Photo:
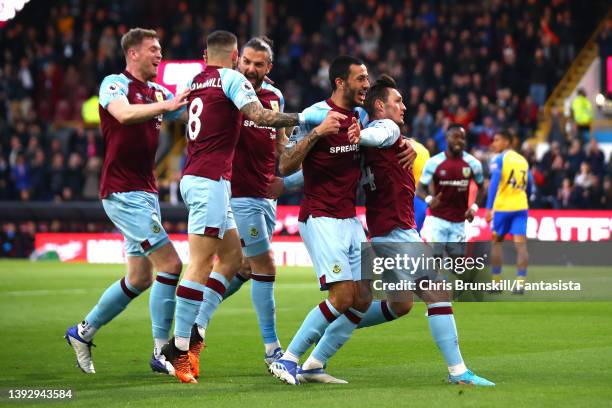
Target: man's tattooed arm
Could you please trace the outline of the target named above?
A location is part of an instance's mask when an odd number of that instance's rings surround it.
[[[298,124],[299,118],[297,113],[288,113],[278,112],[264,108],[258,100],[247,104],[241,108],[241,112],[249,119],[253,121],[260,126],[267,126],[279,128],[299,125]]]

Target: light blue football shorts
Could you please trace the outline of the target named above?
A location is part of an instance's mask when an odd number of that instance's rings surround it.
[[[450,243],[466,243],[465,221],[457,222],[453,222],[434,216],[428,216],[426,222],[429,229],[429,236],[434,248],[434,253],[441,256],[445,248],[449,256],[460,256],[464,255],[465,247],[464,245],[446,245]]]
[[[416,262],[406,263],[410,267],[399,269],[395,269],[383,274],[383,281],[396,282],[403,280],[411,281],[415,282],[421,279],[435,279],[436,275],[436,271],[427,265],[426,258],[433,255],[432,250],[422,239],[416,229],[406,229],[396,228],[388,234],[384,236],[371,237],[371,241],[377,257],[394,258],[398,255],[403,259],[405,254],[410,258],[415,258]],[[415,269],[414,265],[419,265]]]
[[[189,211],[188,222],[188,234],[204,235],[217,238],[222,239],[225,231],[237,228],[230,205],[231,193],[231,185],[229,181],[222,178],[219,180],[214,180],[202,177],[190,175],[186,175],[181,178],[180,187],[181,195]]]
[[[240,237],[244,255],[247,257],[252,257],[269,251],[271,247],[271,241],[275,227],[276,221],[276,200],[264,198],[239,197],[237,198],[232,198],[230,202]]]
[[[115,192],[102,200],[103,208],[110,219],[123,235],[125,242],[125,251],[128,256],[146,256],[169,242],[168,236],[161,223],[161,214],[157,194],[143,191]]]
[[[327,217],[310,217],[306,221],[299,223],[299,230],[314,266],[319,282],[321,290],[327,290],[330,283],[345,281],[361,281],[361,243],[367,241],[362,225],[357,218],[338,219]]]

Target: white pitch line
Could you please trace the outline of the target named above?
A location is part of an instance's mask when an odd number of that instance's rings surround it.
[[[98,291],[101,289],[61,289],[59,290],[40,290],[18,291],[12,291],[0,292],[0,296],[13,296],[17,297],[36,296],[61,295],[78,295],[83,294],[94,291]]]

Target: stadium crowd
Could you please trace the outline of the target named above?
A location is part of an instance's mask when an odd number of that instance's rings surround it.
[[[537,208],[612,208],[612,166],[594,142],[584,142],[556,111],[549,137],[551,149],[537,161],[535,151],[524,141],[534,135],[542,105],[577,53],[596,22],[576,17],[580,8],[568,0],[493,0],[485,8],[480,1],[424,1],[322,0],[293,5],[278,1],[267,1],[267,34],[275,41],[275,64],[271,76],[284,93],[287,111],[297,111],[329,95],[328,63],[336,54],[347,53],[364,58],[372,78],[387,72],[399,82],[407,105],[404,132],[425,144],[432,154],[445,148],[444,132],[450,123],[460,123],[468,130],[470,150],[485,163],[489,156],[488,149],[496,129],[511,128],[517,136],[517,146],[530,160],[537,188],[531,206]],[[248,1],[235,1],[223,6],[214,2],[180,1],[177,6],[155,1],[126,0],[96,1],[71,0],[54,2],[47,9],[29,4],[17,17],[0,28],[0,134],[0,200],[96,200],[102,153],[101,139],[96,119],[97,87],[105,75],[121,71],[125,65],[118,41],[130,26],[153,27],[160,35],[165,59],[195,59],[203,53],[205,35],[218,27],[237,32],[241,44],[249,38],[252,9]],[[162,189],[162,200],[170,200],[171,189]],[[295,195],[283,203],[296,203]]]

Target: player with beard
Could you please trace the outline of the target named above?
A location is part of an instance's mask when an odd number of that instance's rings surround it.
[[[327,132],[323,125],[316,127],[302,127],[297,135],[292,138],[295,145],[281,155],[279,168],[282,174],[289,174],[295,171],[302,165],[304,178],[304,198],[301,204],[299,219],[300,234],[312,259],[321,290],[329,290],[328,298],[312,309],[295,335],[281,359],[270,365],[271,373],[286,383],[294,385],[303,382],[347,383],[326,373],[324,368],[327,362],[351,336],[371,302],[371,295],[367,290],[363,291],[361,282],[361,243],[366,241],[364,230],[356,215],[355,205],[357,185],[361,176],[360,166],[359,145],[348,141],[348,128],[358,120],[365,122],[365,111],[361,116],[355,108],[363,105],[369,85],[368,71],[361,60],[348,56],[339,56],[330,64],[329,75],[332,93],[329,99],[315,104],[304,111],[339,112],[347,117],[339,123],[338,132]],[[318,343],[302,366],[298,368],[299,359],[314,343]]]
[[[207,48],[205,52],[206,68],[192,79],[187,87],[191,89],[189,99],[187,133],[188,138],[187,157],[180,184],[181,195],[188,209],[189,264],[183,278],[177,287],[174,338],[161,351],[174,367],[176,375],[181,382],[192,383],[197,382],[190,367],[199,367],[199,358],[204,342],[207,323],[222,300],[226,290],[242,263],[242,253],[233,213],[230,207],[232,168],[235,150],[240,134],[241,122],[246,119],[253,121],[256,125],[277,128],[325,122],[335,124],[344,118],[342,114],[321,112],[285,113],[264,108],[250,82],[240,73],[233,69],[238,61],[237,37],[228,31],[214,31],[206,38]],[[206,310],[200,310],[203,299],[210,305]]]

